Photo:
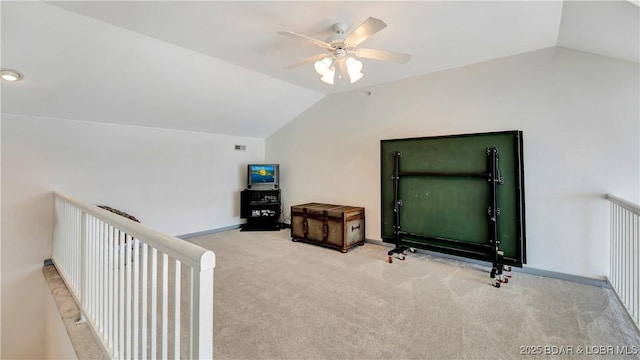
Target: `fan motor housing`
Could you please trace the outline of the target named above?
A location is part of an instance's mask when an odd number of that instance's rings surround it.
[[[345,48],[339,47],[333,53],[334,56],[339,57],[341,58],[346,56],[347,52]]]
[[[326,39],[326,42],[333,45],[336,43],[343,43],[345,38],[345,32],[347,28],[348,28],[346,24],[342,23],[337,23],[332,26],[332,28],[335,32],[335,34],[333,34]]]

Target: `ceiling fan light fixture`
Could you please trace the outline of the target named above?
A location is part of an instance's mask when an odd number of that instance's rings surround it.
[[[330,69],[319,79],[324,82],[328,84],[332,85],[334,84],[335,72],[334,70]]]
[[[326,83],[332,85],[334,84],[335,72],[333,61],[331,58],[326,58],[317,61],[313,64],[316,71],[321,76],[320,80]]]
[[[349,70],[349,71],[360,72],[362,71],[363,65],[361,61],[359,61],[352,57],[348,57],[346,60],[346,64]]]
[[[349,72],[350,82],[353,83],[354,83],[359,80],[364,76],[364,74],[360,72],[356,73]]]
[[[317,73],[323,76],[332,71],[330,67],[332,64],[332,60],[329,58],[324,58],[326,59],[319,60],[314,63],[314,67]]]
[[[351,83],[354,83],[359,80],[364,76],[362,72],[361,71],[363,67],[363,66],[362,62],[357,60],[352,57],[348,57],[346,61],[347,70],[350,80]]]

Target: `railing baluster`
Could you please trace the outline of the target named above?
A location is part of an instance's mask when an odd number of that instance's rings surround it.
[[[635,321],[640,327],[640,241],[636,241],[636,250],[635,254],[636,264],[636,268],[635,272],[636,276],[635,288],[636,294],[636,298],[635,302],[636,306]],[[635,215],[636,225],[636,239],[640,239],[640,215]]]
[[[108,242],[109,238],[109,226],[105,221],[103,224],[103,253],[104,257],[103,262],[103,279],[104,283],[103,304],[103,316],[104,326],[103,326],[105,337],[109,332],[109,325],[110,321],[109,316],[110,294],[109,273],[110,275],[109,258],[109,246]]]
[[[58,250],[54,254],[56,258],[53,260],[66,265],[61,269],[59,270],[61,274],[66,274],[68,279],[72,280],[68,273],[70,270],[70,266],[66,256],[67,249],[72,242],[71,238],[69,222],[67,203],[63,203],[60,199],[56,199],[60,204],[60,212],[56,214],[56,229],[60,224],[60,231],[57,231],[58,237],[54,241],[54,249]]]
[[[125,234],[125,250],[124,248],[125,256],[126,284],[125,290],[126,298],[126,326],[125,330],[126,352],[126,359],[131,359],[132,347],[132,240],[131,235]]]
[[[77,254],[83,256],[82,250],[80,247],[80,236],[82,232],[82,226],[79,221],[77,217],[77,211],[73,211],[73,209],[70,209],[72,232],[73,239],[70,245],[67,250],[67,262],[73,264],[71,270],[70,274],[73,280],[73,285],[76,290],[80,295],[81,299],[83,295],[81,290],[82,288],[82,280],[81,275],[79,269],[82,263],[73,261],[73,257]]]
[[[138,239],[133,239],[133,256],[132,260],[133,270],[133,332],[133,359],[138,359],[139,329],[139,294],[140,290],[139,283],[139,267],[140,263],[139,250],[139,243]]]
[[[79,269],[82,263],[71,260],[77,254],[83,257],[82,249],[80,249],[80,242],[79,238],[82,230],[82,226],[77,218],[77,211],[69,210],[70,212],[72,232],[72,240],[66,252],[67,258],[67,262],[73,264],[70,268],[70,276],[73,281],[73,287],[78,293],[80,298],[82,299],[82,281]]]
[[[98,218],[94,218],[94,236],[93,240],[94,256],[94,263],[90,265],[94,268],[94,281],[95,285],[94,289],[94,314],[93,318],[96,326],[100,326],[100,319],[99,314],[101,310],[100,305],[100,269],[99,265],[100,261],[100,222]]]
[[[621,287],[622,297],[624,304],[628,306],[627,291],[628,281],[627,283],[628,273],[628,263],[627,259],[628,253],[628,233],[627,218],[627,214],[625,210],[623,210],[621,219],[622,227],[623,238],[622,239],[623,243],[622,252],[622,276],[621,280],[622,282]]]
[[[77,218],[77,212],[73,209],[69,208],[71,235],[72,240],[66,250],[66,261],[71,264],[69,274],[73,283],[73,287],[82,299],[81,284],[82,279],[79,271],[80,263],[72,260],[76,254],[83,256],[80,247],[79,234],[81,233],[82,229],[81,225]]]
[[[616,238],[615,240],[617,249],[616,254],[616,268],[615,285],[619,290],[620,266],[621,262],[620,260],[620,256],[621,252],[620,247],[621,242],[620,241],[621,237],[620,224],[620,208],[616,206]]]
[[[640,303],[640,297],[638,297],[638,294],[640,286],[640,274],[638,274],[640,271],[640,255],[638,255],[638,249],[640,246],[640,241],[635,241],[631,250],[631,255],[634,260],[633,265],[631,269],[632,281],[633,285],[631,286],[632,292],[632,298],[631,302],[632,306],[631,316],[635,318],[639,311]],[[633,232],[632,239],[640,239],[640,235],[638,227],[638,219],[640,216],[635,215],[632,222],[633,226]]]
[[[73,257],[77,255],[84,256],[81,246],[80,240],[83,230],[82,225],[77,216],[77,211],[70,209],[72,232],[72,241],[67,251],[67,261],[72,264],[70,276],[73,280],[73,286],[79,295],[80,299],[83,299],[82,284],[82,276],[80,272],[81,262],[73,261]]]
[[[180,261],[176,259],[174,264],[175,268],[174,275],[174,359],[180,359],[180,343],[181,339],[180,334],[181,325],[180,318],[181,293],[180,289],[181,285],[181,265]]]
[[[157,268],[158,264],[157,259],[158,251],[154,248],[152,249],[151,268],[152,273],[151,276],[151,342],[151,358],[156,360],[157,356],[157,336],[158,332],[157,325],[157,286],[158,288],[157,279]]]
[[[83,241],[87,255],[85,263],[86,265],[82,270],[85,274],[85,282],[86,286],[85,291],[86,300],[88,307],[89,313],[93,313],[93,302],[92,304],[93,296],[92,297],[94,283],[92,277],[92,270],[91,265],[94,261],[93,257],[91,240],[92,234],[92,217],[88,213],[85,217],[85,228],[84,237]]]
[[[610,202],[609,207],[609,217],[610,219],[609,224],[610,242],[609,247],[610,251],[610,255],[609,272],[611,277],[610,281],[613,281],[614,275],[615,255],[614,236],[615,238],[614,231],[614,213],[613,215],[614,209],[614,204]]]
[[[142,245],[142,285],[141,283],[142,291],[142,306],[141,313],[142,311],[141,342],[141,359],[147,359],[147,317],[147,295],[148,289],[147,285],[148,263],[148,246],[145,242]]]
[[[168,344],[168,267],[169,263],[167,254],[163,252],[162,261],[162,324],[162,347],[161,358],[164,359],[168,358],[168,352],[167,348]]]
[[[90,218],[91,226],[91,230],[88,239],[89,249],[90,247],[91,261],[87,263],[91,277],[90,278],[91,287],[90,285],[91,313],[91,317],[95,323],[96,320],[95,314],[97,309],[96,302],[98,288],[97,287],[97,270],[95,265],[97,260],[96,247],[96,236],[97,232],[96,228],[97,222],[95,217],[91,216]]]
[[[98,267],[98,319],[97,324],[102,335],[105,331],[104,330],[104,291],[105,287],[104,276],[104,256],[105,258],[104,249],[104,223],[98,219],[98,239],[97,243],[98,255],[97,263]]]
[[[76,241],[75,234],[77,228],[74,226],[75,214],[71,211],[71,207],[68,203],[65,208],[66,216],[69,216],[65,222],[67,227],[66,237],[68,235],[70,240],[63,248],[64,263],[69,265],[66,271],[67,275],[72,283],[71,287],[78,293],[78,283],[74,272],[77,262],[70,261],[71,257],[71,252],[74,246]]]
[[[634,249],[635,247],[633,242],[634,236],[634,225],[635,223],[632,212],[629,212],[629,223],[630,243],[628,256],[629,260],[629,290],[628,294],[629,302],[629,310],[632,317],[635,310],[634,301],[635,290],[634,287],[635,280],[634,269],[634,260],[633,262]]]
[[[54,241],[54,249],[58,249],[56,253],[54,253],[55,258],[53,260],[59,263],[59,271],[63,276],[67,275],[67,278],[72,279],[67,272],[70,268],[69,262],[67,260],[66,255],[67,247],[71,244],[71,239],[68,222],[69,222],[67,203],[62,203],[60,210],[61,212],[56,215],[56,229],[60,223],[61,229],[57,232],[58,236]],[[56,199],[59,203],[63,202],[57,198]],[[65,239],[69,239],[69,241],[65,241]],[[73,284],[69,287],[73,288]],[[66,266],[62,266],[63,263]]]
[[[88,281],[86,273],[88,255],[86,243],[87,221],[87,215],[83,210],[80,215],[80,232],[78,242],[79,242],[80,264],[80,268],[78,272],[79,273],[80,283],[79,294],[80,292],[81,301],[87,303],[87,299]]]
[[[105,286],[104,275],[105,277],[104,268],[105,255],[104,250],[104,223],[98,219],[98,236],[97,243],[98,257],[97,261],[98,271],[98,324],[102,334],[104,331],[104,315],[105,305],[104,296]]]
[[[616,252],[615,273],[615,284],[616,288],[619,288],[620,282],[619,284],[620,274],[620,264],[621,264],[620,260],[621,250],[620,241],[621,237],[620,224],[620,209],[617,205],[615,208],[615,219],[616,217],[615,230],[616,234],[615,239]]]
[[[124,232],[118,231],[118,255],[119,259],[118,263],[119,285],[119,298],[118,302],[119,314],[119,331],[118,329],[119,337],[119,351],[120,357],[125,358],[126,354],[125,343],[125,270],[126,266],[125,259],[125,241],[126,241]]]
[[[109,325],[110,321],[109,316],[109,297],[110,293],[109,274],[109,255],[108,251],[109,247],[108,245],[109,235],[109,226],[105,221],[103,224],[103,276],[104,285],[103,300],[103,319],[104,323],[103,330],[103,336],[109,333]]]
[[[625,223],[627,231],[627,238],[626,240],[627,244],[625,256],[626,260],[626,287],[625,291],[626,301],[629,307],[631,304],[631,295],[632,291],[631,286],[632,285],[631,278],[632,260],[631,256],[632,252],[631,250],[632,242],[632,236],[631,225],[632,215],[630,211],[625,211]]]
[[[67,270],[67,274],[72,283],[72,287],[78,294],[80,289],[75,269],[79,266],[78,262],[71,261],[72,257],[72,252],[75,247],[77,243],[77,236],[76,232],[79,231],[79,227],[76,226],[75,219],[75,213],[69,205],[66,210],[69,217],[67,221],[68,230],[66,235],[69,235],[70,239],[69,243],[64,247],[64,258],[66,264],[70,264]]]
[[[114,353],[118,358],[120,349],[119,336],[119,273],[119,254],[118,250],[119,244],[118,231],[116,227],[113,227],[112,232],[113,242],[112,246],[113,258],[113,295],[112,299],[113,303],[113,315],[112,319],[113,323],[113,349]]]
[[[92,319],[98,326],[98,316],[97,316],[99,309],[98,305],[99,301],[99,269],[97,265],[99,260],[98,240],[99,236],[99,223],[98,218],[92,217],[92,235],[90,240],[92,248],[93,261],[89,264],[88,264],[91,269],[92,274],[93,278],[92,279],[93,287],[92,291],[93,293],[92,297],[93,309]]]
[[[618,207],[616,207],[616,222],[617,236],[616,234],[617,253],[616,286],[619,290],[621,284],[620,280],[622,271],[621,265],[622,265],[621,259],[622,249],[622,242],[621,213],[621,209]]]
[[[115,265],[114,260],[114,238],[113,233],[114,229],[113,226],[109,226],[108,229],[108,296],[108,335],[109,333],[107,345],[113,352],[115,348],[114,340],[116,336],[115,333],[114,321],[115,313],[115,303],[114,299],[115,295],[114,272]]]
[[[87,264],[88,271],[89,275],[89,283],[90,283],[88,295],[90,304],[90,309],[91,317],[95,322],[96,304],[96,294],[97,288],[96,279],[97,281],[95,263],[97,259],[95,248],[96,224],[96,220],[94,216],[89,216],[89,230],[87,238],[87,243],[90,255],[90,260]]]

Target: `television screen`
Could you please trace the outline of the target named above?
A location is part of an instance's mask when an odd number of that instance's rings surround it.
[[[269,183],[276,183],[275,172],[276,172],[275,165],[250,165],[250,184]]]

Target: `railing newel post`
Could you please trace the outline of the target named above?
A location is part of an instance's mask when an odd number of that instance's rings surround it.
[[[199,295],[200,311],[200,317],[199,326],[200,328],[198,342],[200,357],[201,358],[213,359],[213,318],[214,272],[214,268],[210,268],[200,272],[200,276],[201,290]]]
[[[191,358],[213,358],[213,303],[214,281],[214,267],[215,256],[211,251],[210,255],[213,255],[211,266],[201,266],[193,269],[193,273],[191,285],[191,315],[192,319],[191,324]],[[197,325],[193,320],[198,318]],[[203,258],[209,254],[203,254]]]

